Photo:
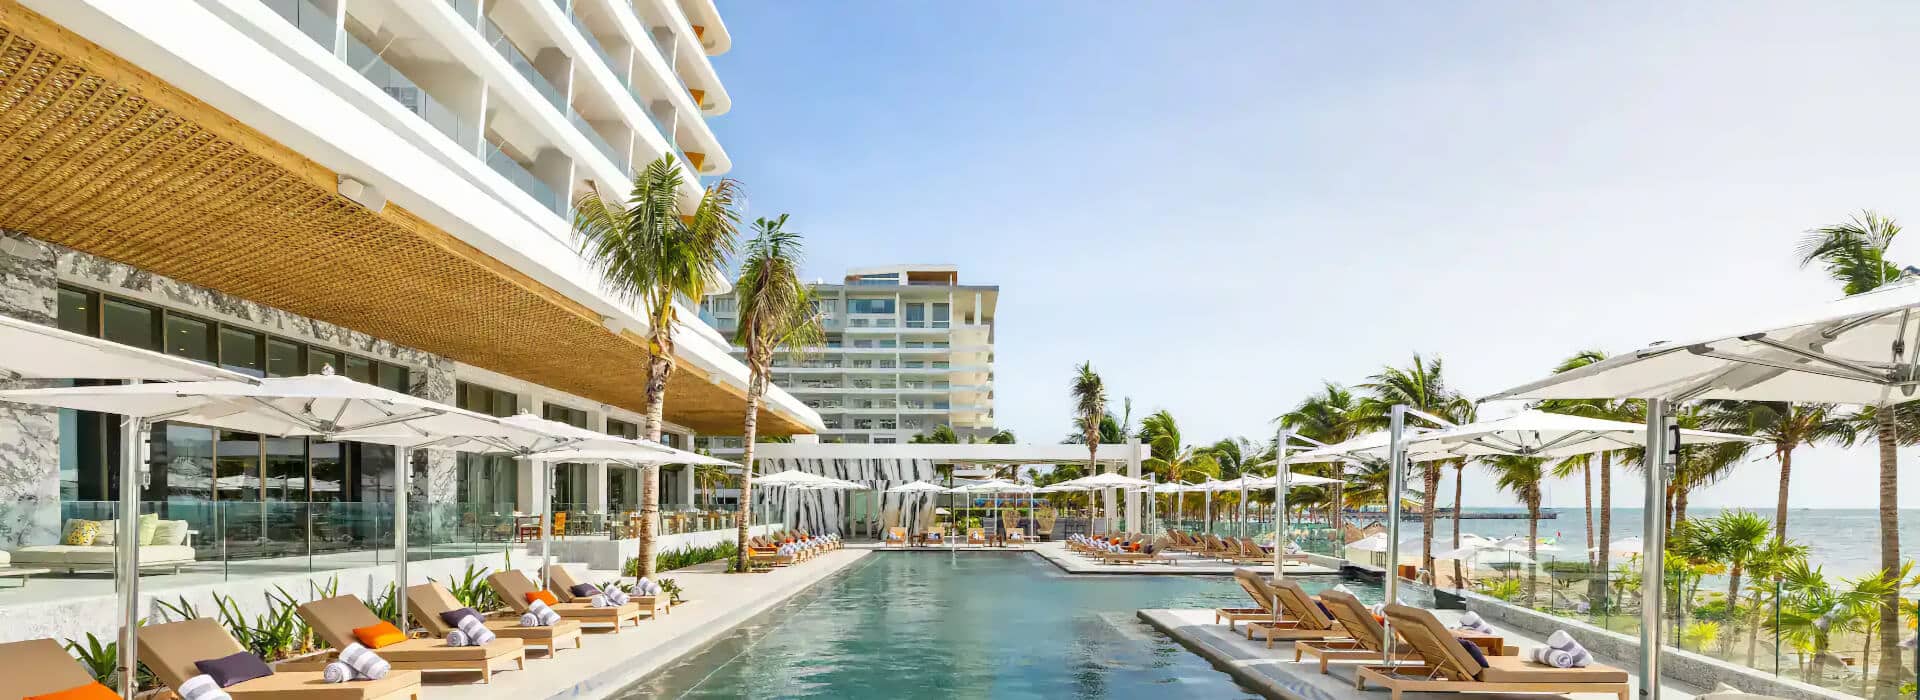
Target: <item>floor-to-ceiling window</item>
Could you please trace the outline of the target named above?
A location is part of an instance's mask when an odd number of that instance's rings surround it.
[[[459,515],[462,525],[472,527],[480,537],[506,536],[506,530],[499,527],[518,510],[518,468],[514,458],[506,455],[495,455],[462,453],[458,456],[457,501],[465,511]],[[498,417],[512,416],[518,412],[518,397],[513,393],[466,382],[457,382],[456,387],[456,403],[461,408]]]
[[[640,470],[635,468],[612,465],[607,472],[608,483],[607,487],[609,510],[613,512],[636,511],[640,508],[640,497],[639,482]],[[609,418],[606,433],[630,439],[640,439],[640,426],[634,423]]]
[[[553,491],[551,499],[554,512],[590,510],[589,483],[591,472],[589,465],[582,463],[561,463],[550,466],[553,470]],[[588,428],[589,416],[586,411],[546,402],[542,409],[544,418],[580,428]]]
[[[163,421],[154,425],[147,471],[142,476],[143,510],[171,520],[187,520],[201,559],[223,554],[230,559],[288,556],[376,547],[390,533],[380,528],[383,507],[390,518],[393,447],[328,443],[301,438],[278,438]],[[87,289],[63,285],[59,289],[57,323],[62,329],[200,361],[252,376],[288,376],[346,367],[349,377],[401,391],[409,389],[409,369]],[[116,484],[119,435],[111,416],[82,411],[62,411],[60,445],[63,510],[70,517],[109,518]]]

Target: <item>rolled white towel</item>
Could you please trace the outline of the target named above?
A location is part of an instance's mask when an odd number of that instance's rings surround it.
[[[611,589],[604,594],[612,605],[617,607],[625,605],[631,599],[626,592],[615,589]]]
[[[210,675],[203,674],[187,679],[176,690],[183,700],[231,700],[230,696],[226,693]]]
[[[658,583],[646,578],[642,578],[637,581],[634,589],[638,594],[648,596],[656,596],[661,593],[661,589]]]
[[[522,615],[519,621],[519,626],[524,627],[537,627],[542,626],[539,618],[535,613],[529,612]]]
[[[460,647],[473,646],[465,633],[458,628],[447,633],[445,640],[446,645],[450,647]]]
[[[1562,668],[1586,667],[1592,663],[1592,656],[1587,650],[1563,630],[1557,630],[1547,638],[1547,646],[1529,649],[1528,658],[1534,662]]]
[[[475,646],[482,646],[495,640],[497,636],[492,630],[487,627],[479,617],[472,615],[468,615],[461,618],[458,631],[462,633],[468,645]]]
[[[356,673],[351,667],[339,661],[328,663],[323,669],[323,682],[328,683],[344,683],[356,679]]]
[[[589,598],[589,606],[595,608],[608,608],[615,607],[604,593]]]
[[[353,669],[359,678],[370,680],[378,680],[384,678],[390,670],[390,664],[372,651],[358,643],[353,643],[339,651],[339,660]]]
[[[1481,634],[1492,635],[1497,634],[1496,630],[1473,611],[1468,611],[1459,618],[1457,628],[1477,632]]]
[[[530,613],[534,615],[538,621],[540,626],[551,626],[558,623],[561,618],[559,614],[551,609],[544,601],[537,600],[531,602],[528,608]]]

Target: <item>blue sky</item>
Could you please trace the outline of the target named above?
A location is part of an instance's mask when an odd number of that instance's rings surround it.
[[[810,275],[833,279],[846,267],[901,262],[957,263],[965,282],[999,284],[996,420],[1026,440],[1056,440],[1067,431],[1065,388],[1072,365],[1091,359],[1117,401],[1132,396],[1136,414],[1167,408],[1192,442],[1270,432],[1269,420],[1327,379],[1353,383],[1416,352],[1443,357],[1452,383],[1478,396],[1536,378],[1576,349],[1614,350],[1767,319],[1837,294],[1837,286],[1797,266],[1790,252],[1798,233],[1868,207],[1920,222],[1920,100],[1910,76],[1920,59],[1920,11],[1896,3],[1823,5],[1742,3],[1472,4],[722,2],[734,50],[714,60],[735,108],[713,122],[750,194],[750,216],[792,212],[791,227],[808,234]],[[1872,454],[1826,447],[1799,455],[1793,502],[1809,507],[1872,506]],[[1759,460],[1693,500],[1703,505],[1771,505],[1778,467]],[[1508,503],[1477,476],[1469,476],[1468,503]],[[1920,232],[1895,247],[1895,258],[1920,264]],[[1578,503],[1577,484],[1551,486],[1550,503]],[[1619,506],[1639,499],[1630,487],[1615,495]],[[1920,484],[1901,500],[1920,507]],[[1920,477],[1920,453],[1904,459]]]

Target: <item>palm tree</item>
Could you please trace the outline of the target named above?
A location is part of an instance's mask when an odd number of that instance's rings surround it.
[[[801,282],[802,246],[800,233],[784,230],[788,215],[782,214],[774,219],[761,218],[754,222],[755,236],[749,241],[734,292],[738,300],[739,324],[734,343],[744,348],[750,373],[743,426],[745,451],[741,463],[747,466],[740,481],[740,503],[751,503],[752,474],[759,407],[765,393],[773,357],[779,349],[802,349],[821,345],[825,337],[814,303],[814,290]],[[748,545],[751,509],[747,509],[737,520],[736,571],[748,572]]]
[[[1184,444],[1177,422],[1168,411],[1160,410],[1143,418],[1139,437],[1148,444],[1150,457],[1142,464],[1148,472],[1157,475],[1164,482],[1178,482],[1193,478],[1216,478],[1221,475],[1222,466],[1216,455],[1208,451]]]
[[[1711,559],[1727,566],[1729,579],[1727,602],[1729,612],[1737,610],[1742,576],[1749,565],[1766,552],[1771,523],[1750,511],[1725,511],[1702,526],[1702,542]]]
[[[1456,474],[1455,484],[1454,515],[1451,542],[1452,549],[1458,550],[1461,545],[1462,526],[1464,521],[1463,492],[1464,471],[1471,460],[1465,457],[1440,461],[1439,466],[1452,465]],[[1464,425],[1474,422],[1477,418],[1477,404],[1469,398],[1462,395],[1456,395],[1444,417],[1457,425]],[[1456,587],[1464,587],[1465,573],[1461,562],[1455,558],[1453,566],[1453,577]],[[1592,515],[1589,511],[1589,522]]]
[[[1387,367],[1360,386],[1373,394],[1361,403],[1363,421],[1374,429],[1385,428],[1390,419],[1388,413],[1391,406],[1398,404],[1436,416],[1445,414],[1457,398],[1457,394],[1448,388],[1444,381],[1441,360],[1437,357],[1428,362],[1416,353],[1406,368]],[[1432,542],[1435,527],[1434,512],[1441,466],[1436,460],[1420,464],[1423,473],[1422,546],[1421,567],[1430,573],[1433,567]]]
[[[648,440],[660,441],[667,384],[676,365],[674,329],[678,322],[679,299],[699,300],[722,276],[721,267],[734,250],[739,216],[736,209],[737,183],[723,178],[706,188],[691,211],[685,211],[678,202],[684,181],[671,156],[663,156],[636,174],[627,202],[603,200],[593,188],[575,202],[574,233],[581,243],[583,258],[599,273],[609,291],[628,302],[638,304],[646,316],[648,363],[645,430]],[[641,482],[642,516],[639,525],[639,575],[652,576],[654,567],[655,527],[659,510],[659,464],[645,465]]]
[[[1612,452],[1598,453],[1599,490],[1598,509],[1599,528],[1595,540],[1595,570],[1601,574],[1590,579],[1589,598],[1605,602],[1609,581],[1607,572],[1611,571],[1611,468],[1616,454]],[[1644,401],[1587,400],[1553,400],[1542,402],[1541,410],[1623,422],[1644,422]],[[1564,360],[1554,368],[1554,373],[1563,373],[1608,359],[1603,351],[1590,349],[1578,352]],[[1629,459],[1642,450],[1623,450],[1621,456]]]
[[[1832,279],[1841,283],[1845,294],[1853,296],[1879,287],[1900,276],[1900,267],[1886,258],[1887,250],[1901,230],[1896,221],[1867,210],[1842,223],[1806,232],[1794,252],[1803,268],[1817,262]],[[1876,413],[1876,436],[1879,443],[1879,467],[1881,570],[1891,573],[1900,567],[1897,498],[1896,411],[1889,407]],[[1889,586],[1880,607],[1879,628],[1889,630],[1898,628],[1898,592],[1896,586]],[[1898,664],[1884,664],[1877,674],[1876,696],[1890,696],[1897,690],[1900,675]],[[1891,658],[1898,650],[1896,635],[1888,634],[1881,638],[1881,658]]]
[[[1089,458],[1086,471],[1090,475],[1097,470],[1097,452],[1102,439],[1103,419],[1108,418],[1106,411],[1106,395],[1103,380],[1092,368],[1089,360],[1078,366],[1069,390],[1074,401],[1074,422],[1088,448]]]
[[[1804,563],[1809,550],[1806,546],[1778,538],[1774,538],[1768,542],[1765,548],[1747,561],[1747,571],[1750,579],[1748,612],[1749,616],[1746,664],[1750,667],[1759,668],[1755,665],[1758,643],[1758,631],[1762,627],[1766,611],[1780,604],[1781,588],[1773,583],[1779,581],[1783,571],[1797,563]]]
[[[949,425],[941,424],[936,426],[929,432],[913,436],[908,442],[915,444],[960,444],[959,438]]]
[[[1774,538],[1786,538],[1790,478],[1792,471],[1792,453],[1797,447],[1842,442],[1855,433],[1834,404],[1711,400],[1702,403],[1706,411],[1700,424],[1711,429],[1751,435],[1763,438],[1780,464],[1780,479],[1774,521]]]
[[[1358,401],[1348,389],[1332,382],[1324,382],[1321,391],[1305,399],[1292,410],[1274,419],[1281,427],[1293,429],[1300,436],[1326,444],[1335,444],[1357,436],[1361,430]],[[1338,537],[1344,528],[1344,483],[1335,483],[1328,501],[1331,510],[1328,521],[1331,529]],[[1338,462],[1330,462],[1313,467],[1325,477],[1340,479],[1344,477],[1345,466]]]
[[[1503,455],[1488,458],[1483,462],[1494,472],[1496,488],[1514,494],[1528,510],[1528,558],[1537,562],[1538,525],[1541,513],[1542,481],[1545,476],[1544,459]],[[1537,565],[1529,566],[1529,576],[1527,596],[1528,605],[1532,606],[1537,590]]]

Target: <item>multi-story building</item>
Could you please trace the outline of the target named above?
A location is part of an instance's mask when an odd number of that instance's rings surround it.
[[[842,284],[819,285],[821,313],[827,334],[825,346],[798,360],[776,355],[771,380],[821,414],[825,428],[819,435],[822,442],[867,443],[905,443],[917,435],[930,435],[941,426],[949,427],[960,440],[984,440],[993,434],[993,325],[998,286],[961,284],[954,265],[894,265],[848,270]],[[702,304],[702,315],[719,330],[730,333],[738,324],[734,297],[714,294]],[[738,438],[715,437],[706,441],[715,454],[726,455],[742,449]],[[744,349],[735,347],[735,356],[744,357]]]
[[[602,285],[569,236],[569,203],[591,190],[621,200],[637,167],[666,154],[680,160],[688,202],[731,162],[705,121],[731,107],[709,59],[731,45],[712,0],[0,0],[0,313],[269,377],[332,369],[350,377],[496,415],[526,412],[610,433],[637,435],[644,409],[647,317]],[[393,450],[160,424],[152,433],[142,499],[166,518],[191,519],[202,559],[380,547],[382,510],[392,511]],[[116,491],[110,466],[121,449],[110,415],[0,407],[0,549],[57,539],[63,520],[107,511]],[[635,471],[603,464],[563,464],[549,493],[525,461],[430,452],[413,466],[417,513],[454,508],[415,544],[501,542],[516,513],[558,509],[601,514],[633,509],[640,495]],[[685,446],[697,431],[738,434],[747,376],[723,335],[696,322],[680,337],[666,414],[668,443]],[[762,431],[809,434],[823,426],[817,413],[784,391],[775,391],[761,416]],[[676,469],[662,478],[668,508],[692,504],[694,473]]]

